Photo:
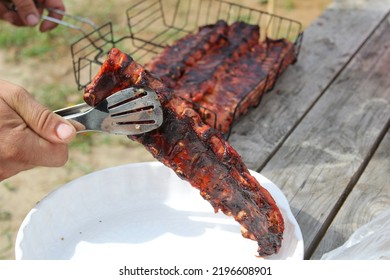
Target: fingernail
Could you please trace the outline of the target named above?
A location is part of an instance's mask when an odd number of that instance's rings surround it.
[[[74,131],[74,128],[68,124],[62,123],[57,127],[57,135],[60,139],[65,140],[69,138],[73,135]]]
[[[27,14],[26,21],[29,26],[35,26],[37,23],[38,25],[39,19],[35,14],[29,14],[28,16]]]

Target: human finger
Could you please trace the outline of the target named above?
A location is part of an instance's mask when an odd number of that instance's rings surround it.
[[[10,163],[19,163],[20,166],[26,166],[26,169],[32,166],[37,166],[58,167],[64,165],[68,159],[68,147],[66,144],[54,143],[42,138],[27,126],[23,128],[19,127],[14,129],[6,141],[12,140],[12,145],[5,151],[3,151],[2,157],[5,157]]]
[[[63,16],[61,12],[65,12],[65,7],[62,0],[47,0],[45,2],[44,0],[41,7],[48,9],[48,16],[56,19],[60,20],[64,17]],[[58,24],[52,21],[48,20],[43,20],[40,26],[40,30],[41,32],[45,32],[54,29]],[[56,11],[61,11],[59,12]]]
[[[10,9],[9,5],[0,2],[0,19],[1,19],[10,23],[16,26],[20,26],[24,25],[24,24],[19,15],[12,9]]]
[[[33,0],[15,0],[11,1],[13,2],[17,10],[17,14],[18,14],[22,22],[27,26],[34,26],[38,24],[40,20],[40,14]]]
[[[0,165],[0,182],[17,174],[22,171],[24,171],[30,169],[34,167],[35,166],[31,165],[22,164],[18,162],[13,162],[7,161],[9,162],[2,162]]]
[[[10,133],[0,135],[1,140],[0,147],[1,154],[0,155],[0,181],[12,176],[13,176],[22,171],[30,169],[37,166],[56,167],[64,166],[68,159],[68,148],[66,144],[54,144],[46,140],[41,138],[29,128],[19,129],[20,127],[16,128]]]

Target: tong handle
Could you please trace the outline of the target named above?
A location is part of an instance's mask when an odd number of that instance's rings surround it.
[[[80,103],[82,104],[79,104],[61,109],[54,111],[56,114],[66,119],[68,119],[72,118],[72,116],[81,114],[86,112],[91,109],[93,108],[91,107],[85,103]]]
[[[82,132],[89,130],[86,126],[85,118],[88,116],[88,111],[92,111],[92,107],[88,106],[85,102],[80,104],[76,105],[69,107],[68,107],[54,111],[56,114],[71,122],[76,129],[77,133]]]
[[[96,108],[91,107],[85,103],[81,103],[73,106],[68,107],[54,111],[58,115],[69,121],[73,124],[77,131],[77,133],[81,132],[90,131],[101,131],[101,124],[102,120],[106,117],[107,113],[96,110]]]

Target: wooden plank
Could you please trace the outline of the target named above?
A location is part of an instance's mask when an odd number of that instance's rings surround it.
[[[320,259],[322,255],[344,244],[353,232],[373,219],[385,210],[390,208],[390,132],[389,130],[358,182],[338,213],[312,257],[314,259]]]
[[[301,227],[304,236],[306,256],[310,256],[318,241],[316,236],[323,234],[340,204],[339,198],[343,197],[354,184],[368,158],[372,154],[379,137],[388,129],[390,116],[390,79],[388,79],[388,63],[390,59],[390,22],[388,17],[376,31],[350,63],[326,91],[323,95],[264,168],[262,173],[277,184],[283,191],[289,199],[292,209]]]
[[[301,119],[319,98],[324,91],[348,62],[352,56],[364,42],[369,35],[376,27],[390,9],[390,1],[373,0],[368,3],[361,1],[362,5],[348,10],[348,7],[336,5],[326,11],[315,23],[305,30],[300,54],[298,62],[287,70],[280,78],[274,90],[265,95],[259,107],[253,109],[234,126],[229,142],[238,151],[249,168],[256,170],[260,170]]]

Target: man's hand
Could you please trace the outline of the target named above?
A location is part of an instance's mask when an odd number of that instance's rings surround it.
[[[35,0],[37,1],[29,0],[12,0],[13,6],[17,9],[15,10],[9,9],[9,5],[0,1],[0,19],[7,21],[14,25],[19,26],[36,26],[39,22],[44,9],[48,9],[51,8],[63,11],[66,11],[62,0]],[[43,21],[40,25],[40,31],[43,32],[50,30],[56,27],[57,25],[56,23],[49,21]],[[59,19],[62,19],[62,15],[54,12],[49,11],[49,16]],[[7,2],[11,2],[10,0]]]
[[[32,96],[22,88],[16,85],[0,80],[0,181],[12,176],[21,171],[38,166],[58,167],[64,165],[68,158],[68,148],[67,144],[74,138],[76,131],[74,127],[67,121],[49,110],[34,100]]]

